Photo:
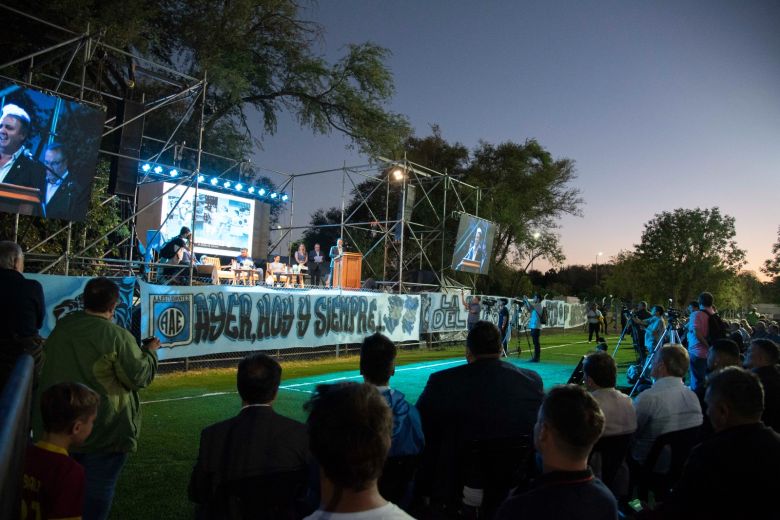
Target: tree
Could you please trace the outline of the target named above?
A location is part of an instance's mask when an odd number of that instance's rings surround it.
[[[634,297],[663,302],[672,297],[675,303],[682,305],[704,290],[716,292],[720,284],[735,276],[744,263],[745,251],[738,247],[735,238],[734,218],[724,214],[717,207],[710,209],[678,209],[658,214],[645,225],[640,244],[635,246],[635,251],[622,258],[630,263],[626,266],[619,266],[613,275],[624,276],[629,273],[633,276],[632,291]]]
[[[772,253],[773,257],[765,261],[761,271],[773,278],[776,278],[780,276],[780,227],[778,227],[778,238],[776,243],[772,247]]]

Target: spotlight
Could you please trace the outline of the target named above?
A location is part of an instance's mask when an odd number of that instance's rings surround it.
[[[223,184],[224,188],[230,188],[231,184],[231,182],[229,181],[225,181]]]
[[[272,192],[270,196],[272,200],[273,199],[276,199],[278,195],[276,192]]]
[[[402,168],[398,167],[399,168],[395,168],[392,172],[393,178],[396,180],[400,180],[404,177],[404,173]]]
[[[172,177],[177,177],[179,173],[176,169],[172,169],[171,171],[170,169],[169,175]]]
[[[266,194],[266,190],[264,188],[260,188],[258,192],[258,193],[260,196],[264,196]]]
[[[288,195],[287,194],[283,194],[281,198],[282,201],[285,202],[289,199]]]
[[[145,163],[141,168],[143,172],[149,172],[151,169],[151,165],[147,163]]]
[[[255,188],[253,186],[248,188],[248,193],[252,194],[253,193],[255,192]]]
[[[205,180],[205,176],[203,175],[198,175],[197,179],[199,183],[200,182],[204,182]]]
[[[216,186],[218,183],[218,179],[215,177],[211,179],[210,182],[211,185]]]
[[[235,185],[235,190],[237,191],[241,191],[243,189],[243,185],[240,183],[239,183]]]
[[[161,174],[163,172],[163,168],[162,167],[158,165],[159,166],[154,167],[153,171],[157,174]]]

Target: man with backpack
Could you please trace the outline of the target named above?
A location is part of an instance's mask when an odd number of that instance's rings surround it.
[[[716,341],[727,337],[728,329],[714,308],[714,299],[712,293],[704,292],[698,296],[699,309],[691,314],[688,324],[687,338],[690,361],[690,387],[702,400],[704,396],[707,361],[710,345]]]

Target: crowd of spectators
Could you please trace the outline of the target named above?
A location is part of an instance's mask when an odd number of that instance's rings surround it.
[[[776,324],[759,321],[730,323],[730,336],[713,341],[691,326],[696,345],[665,344],[649,352],[653,385],[633,399],[617,389],[617,366],[608,352],[590,352],[583,361],[584,385],[560,385],[545,392],[539,373],[502,360],[502,335],[494,324],[478,320],[468,332],[464,364],[431,374],[415,405],[391,385],[398,350],[391,340],[378,333],[364,339],[359,368],[364,382],[318,386],[305,408],[309,415],[305,425],[274,411],[283,368],[264,353],[248,356],[239,363],[236,383],[242,406],[237,415],[205,428],[187,491],[199,518],[401,519],[413,518],[545,518],[612,519],[624,514],[650,518],[706,517],[711,518],[762,517],[769,504],[774,480],[768,476],[780,466],[780,355]],[[140,418],[138,390],[152,383],[157,370],[157,339],[139,343],[111,320],[119,298],[117,285],[104,277],[88,281],[83,294],[84,309],[61,318],[43,346],[44,361],[36,388],[33,415],[33,444],[28,448],[21,511],[40,511],[40,518],[107,519],[116,483],[129,454],[137,448]],[[0,267],[20,272],[17,248],[0,247]],[[652,509],[637,499],[648,486],[655,495]],[[25,319],[32,327],[39,318],[35,311]],[[701,310],[712,308],[712,301],[704,297]],[[41,305],[36,296],[29,305]]]

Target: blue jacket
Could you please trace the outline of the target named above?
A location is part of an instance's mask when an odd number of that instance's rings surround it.
[[[406,400],[403,393],[395,389],[387,388],[381,392],[393,412],[393,427],[391,447],[388,456],[390,457],[406,455],[415,455],[420,453],[424,446],[424,439],[419,411]]]

